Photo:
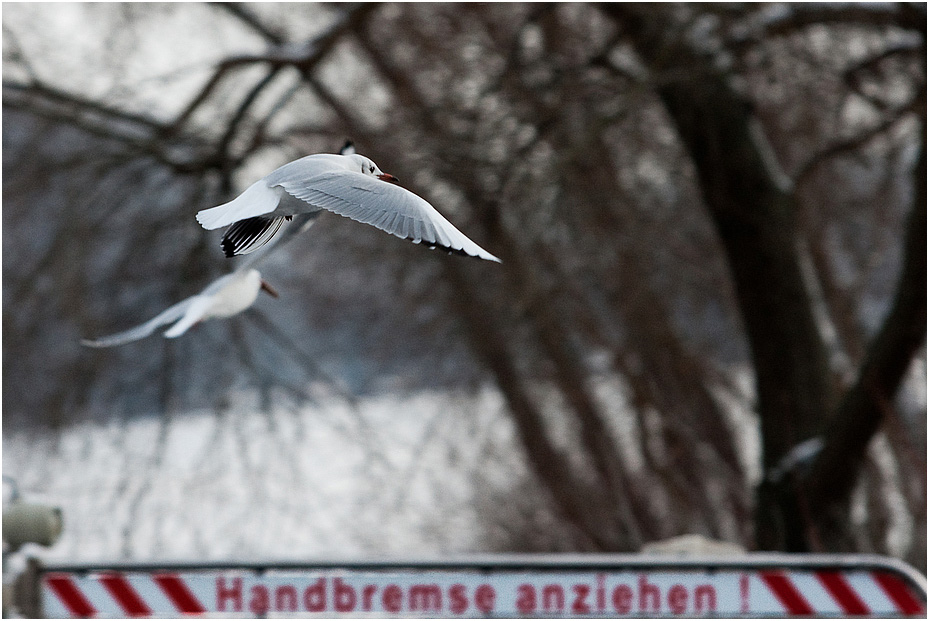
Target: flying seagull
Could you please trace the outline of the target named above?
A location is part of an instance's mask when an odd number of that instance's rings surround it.
[[[187,330],[198,322],[210,319],[230,317],[247,309],[256,301],[260,290],[264,290],[276,298],[276,293],[261,277],[257,269],[235,270],[215,280],[201,292],[170,307],[149,321],[129,330],[97,339],[82,339],[81,344],[90,347],[100,348],[117,346],[138,340],[150,335],[161,326],[174,323],[163,335],[168,338],[175,338],[184,334]]]
[[[227,257],[247,254],[256,250],[271,240],[286,221],[297,215],[316,214],[326,210],[375,227],[398,237],[450,252],[500,262],[498,258],[483,249],[463,234],[424,199],[400,186],[394,176],[382,172],[372,160],[355,152],[349,143],[340,154],[314,154],[285,164],[249,187],[235,199],[225,204],[198,212],[197,220],[207,230],[229,226],[220,242]]]
[[[273,246],[268,246],[265,251],[251,257],[234,271],[224,275],[212,282],[202,291],[170,307],[145,323],[125,331],[96,339],[82,339],[81,344],[90,347],[101,348],[118,346],[145,338],[161,327],[173,323],[164,333],[165,338],[177,338],[201,321],[231,317],[246,310],[254,304],[261,290],[276,298],[278,294],[262,277],[254,265],[267,256]],[[311,226],[316,214],[304,214],[287,223],[285,231],[277,237],[273,245],[282,245]]]

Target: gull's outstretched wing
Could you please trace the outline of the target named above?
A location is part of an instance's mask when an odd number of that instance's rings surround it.
[[[96,339],[81,339],[81,344],[88,347],[101,348],[117,346],[145,338],[151,334],[158,328],[180,319],[198,296],[192,296],[170,307],[152,319],[145,323],[125,331]]]
[[[311,179],[285,179],[278,184],[289,194],[309,204],[375,227],[401,238],[462,254],[499,262],[498,258],[483,249],[463,234],[423,198],[399,186],[359,173],[335,170]]]
[[[166,338],[176,338],[201,321],[209,319],[230,317],[248,309],[255,301],[261,288],[267,288],[272,295],[276,295],[261,278],[260,272],[244,266],[216,279],[200,292],[170,307],[151,320],[135,328],[116,334],[98,339],[87,339],[80,341],[83,345],[91,347],[110,347],[125,344],[148,336],[161,326],[174,322],[172,326],[163,333]]]

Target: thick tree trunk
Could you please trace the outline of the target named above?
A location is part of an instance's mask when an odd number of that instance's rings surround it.
[[[775,181],[752,130],[753,119],[748,105],[710,63],[680,41],[669,42],[663,39],[672,29],[663,12],[613,4],[609,10],[654,72],[686,68],[685,78],[663,83],[657,91],[694,164],[706,205],[726,253],[750,347],[756,383],[757,407],[761,422],[764,471],[770,470],[795,446],[819,433],[831,406],[827,353],[815,323],[796,251],[794,207],[791,197]],[[756,540],[761,549],[807,550],[803,514],[789,495],[773,494],[762,488],[756,504]]]
[[[806,476],[795,472],[771,481],[768,477],[758,490],[756,512],[756,543],[760,548],[795,551],[848,549],[848,500],[869,443],[876,431],[905,371],[926,336],[926,261],[925,159],[916,165],[915,209],[908,231],[904,267],[893,308],[871,347],[857,381],[836,410],[830,384],[826,350],[816,325],[811,303],[805,288],[796,249],[794,198],[780,185],[748,105],[707,57],[690,48],[683,38],[666,39],[675,30],[664,11],[630,5],[610,5],[607,10],[655,73],[674,69],[690,78],[664,82],[656,90],[693,161],[707,207],[726,252],[752,354],[763,443],[764,472],[769,473],[798,444],[823,433],[824,447]]]

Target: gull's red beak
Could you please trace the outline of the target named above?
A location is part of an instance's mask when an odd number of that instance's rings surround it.
[[[261,282],[261,289],[270,295],[275,298],[279,297],[276,291],[269,283],[262,279]]]
[[[378,178],[382,180],[390,183],[399,185],[399,180],[395,176],[385,173],[379,174]]]

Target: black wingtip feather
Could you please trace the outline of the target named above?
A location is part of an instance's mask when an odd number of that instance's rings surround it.
[[[405,239],[413,242],[414,243],[421,244],[431,250],[439,249],[450,255],[454,254],[456,255],[477,258],[482,258],[471,255],[462,249],[457,249],[437,243],[431,242],[424,240],[416,241],[411,237],[406,237]]]
[[[225,256],[228,258],[235,257],[235,248],[233,244],[225,237],[221,241],[221,246]]]
[[[240,220],[229,227],[221,240],[221,246],[226,257],[232,257],[250,253],[264,246],[277,232],[285,221],[291,218],[287,216],[276,218],[256,217]]]

